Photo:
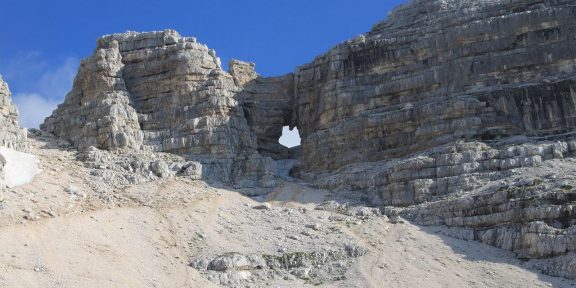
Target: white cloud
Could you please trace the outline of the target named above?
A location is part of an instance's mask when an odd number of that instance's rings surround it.
[[[78,59],[70,57],[62,61],[62,65],[53,70],[45,71],[40,77],[38,85],[38,90],[45,96],[51,99],[63,99],[66,94],[71,88],[79,63]]]
[[[33,94],[18,94],[13,97],[14,102],[18,108],[19,112],[19,120],[20,126],[28,128],[38,128],[41,123],[43,123],[44,119],[51,115],[52,111],[62,102],[59,100],[51,100],[39,94],[31,93]]]
[[[11,81],[25,80],[33,77],[33,78],[44,72],[48,66],[48,63],[42,53],[38,51],[27,51],[20,53],[15,56],[8,59],[3,59],[2,66],[5,68],[3,72],[4,79]]]
[[[45,118],[49,116],[58,104],[62,103],[66,94],[71,88],[80,61],[74,57],[68,57],[54,64],[50,63],[41,53],[37,52],[31,51],[13,59],[8,63],[5,79],[12,90],[13,100],[19,110],[20,114],[19,121],[21,126],[29,128],[38,128]]]
[[[283,129],[282,135],[279,140],[279,143],[289,148],[300,145],[301,141],[298,130],[296,127],[291,131],[290,131],[288,126],[284,126]]]

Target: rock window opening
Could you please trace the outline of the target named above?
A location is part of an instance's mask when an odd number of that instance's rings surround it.
[[[279,143],[284,146],[290,148],[301,145],[301,139],[298,130],[296,126],[293,130],[290,130],[288,126],[284,126],[282,131],[282,135],[279,139]]]

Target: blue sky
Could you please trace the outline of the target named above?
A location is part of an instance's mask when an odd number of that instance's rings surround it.
[[[37,127],[63,99],[70,88],[80,60],[90,55],[95,47],[96,39],[102,35],[130,30],[139,31],[162,30],[168,28],[175,29],[185,36],[193,36],[216,51],[224,64],[231,58],[255,62],[257,71],[264,76],[281,75],[292,71],[296,66],[306,63],[336,44],[368,31],[376,23],[385,19],[390,9],[405,1],[395,0],[324,0],[247,0],[243,1],[221,0],[160,1],[112,0],[2,0],[0,18],[0,72],[8,83],[21,114],[21,124],[26,127]]]

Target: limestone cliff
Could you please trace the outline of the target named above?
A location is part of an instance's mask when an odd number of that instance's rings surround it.
[[[378,24],[366,34],[337,46],[311,63],[300,67],[295,71],[296,93],[292,125],[298,126],[303,140],[303,171],[314,173],[329,172],[351,163],[368,162],[400,157],[460,139],[486,141],[513,135],[541,135],[564,132],[576,127],[576,105],[575,100],[576,52],[573,48],[576,40],[573,30],[576,24],[574,3],[570,1],[515,0],[511,1],[426,1],[413,2],[395,9],[387,21]]]
[[[91,146],[120,152],[138,149],[175,153],[203,163],[204,175],[240,187],[271,187],[278,172],[274,159],[296,158],[297,153],[278,144],[283,126],[298,127],[302,138],[301,156],[292,174],[321,187],[359,196],[373,205],[384,206],[389,213],[399,213],[421,224],[450,226],[452,236],[478,240],[516,252],[522,257],[546,258],[540,269],[554,275],[576,278],[576,267],[569,261],[576,251],[576,207],[573,189],[553,179],[544,181],[536,172],[552,160],[576,155],[576,49],[576,6],[573,1],[511,0],[417,0],[396,8],[387,20],[374,26],[370,32],[339,45],[283,77],[260,78],[250,63],[231,61],[229,72],[223,71],[214,51],[190,38],[182,37],[174,31],[114,34],[101,38],[93,55],[82,63],[73,88],[62,105],[44,122],[43,129],[71,141],[81,150]],[[525,168],[534,179],[516,179],[513,174]]]
[[[37,160],[34,156],[23,153],[27,147],[27,130],[20,127],[18,121],[18,112],[17,108],[12,101],[10,92],[7,84],[0,75],[0,202],[4,200],[4,190],[8,187],[14,187],[28,182],[38,173]]]
[[[18,121],[18,111],[11,99],[11,94],[7,85],[0,75],[0,127],[3,127],[0,130],[0,146],[2,146],[21,151],[25,149],[27,134],[25,129],[20,128]]]
[[[244,187],[264,187],[273,185],[271,175],[274,168],[267,158],[260,157],[257,153],[256,139],[247,122],[236,95],[241,89],[234,83],[251,75],[241,76],[250,71],[235,71],[235,77],[223,71],[214,51],[199,43],[193,38],[182,37],[172,29],[159,32],[139,33],[131,32],[105,36],[98,40],[97,47],[92,56],[82,62],[71,92],[66,96],[66,100],[42,126],[44,130],[72,141],[77,148],[84,149],[93,146],[100,149],[125,151],[140,149],[176,153],[201,162],[205,165],[205,176]],[[256,167],[247,170],[246,163]]]
[[[552,158],[573,157],[576,151],[573,132],[576,127],[576,51],[572,48],[576,43],[576,5],[571,1],[514,0],[510,1],[445,1],[419,0],[395,9],[387,21],[377,24],[366,34],[341,44],[295,71],[294,98],[291,126],[297,126],[302,136],[302,156],[297,174],[321,187],[362,194],[374,205],[408,206],[402,214],[421,224],[453,226],[455,237],[474,239],[516,252],[523,257],[553,259],[540,268],[552,274],[576,278],[576,267],[568,261],[576,249],[574,190],[561,188],[570,186],[540,184],[542,178],[526,179],[528,184],[508,183],[519,167],[539,167]]]

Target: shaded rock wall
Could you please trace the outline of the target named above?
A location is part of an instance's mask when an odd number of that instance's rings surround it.
[[[275,159],[285,159],[294,157],[293,153],[287,148],[279,144],[278,140],[282,135],[282,130],[284,126],[290,126],[292,122],[292,111],[294,79],[293,74],[289,74],[281,77],[255,77],[250,81],[246,82],[241,93],[239,95],[246,119],[257,137],[258,150],[260,154],[269,156]]]

